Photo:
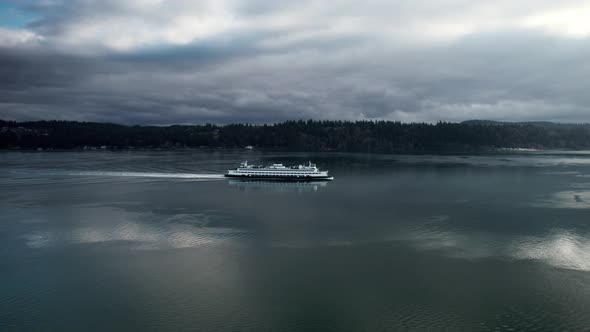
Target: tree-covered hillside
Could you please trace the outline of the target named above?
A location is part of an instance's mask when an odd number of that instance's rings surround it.
[[[401,153],[445,151],[472,151],[499,148],[578,149],[590,149],[590,125],[559,124],[543,122],[521,123],[504,123],[480,121],[471,121],[463,123],[452,123],[442,122],[435,124],[382,121],[359,121],[355,122],[341,121],[291,121],[270,125],[235,124],[222,126],[212,125],[128,126],[114,124],[64,121],[47,121],[25,122],[0,121],[0,149],[62,149],[103,148],[115,149],[138,148],[242,148],[249,145],[259,149],[274,149],[294,151],[324,151]]]

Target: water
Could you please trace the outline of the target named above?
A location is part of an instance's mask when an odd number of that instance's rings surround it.
[[[106,152],[0,153],[0,331],[100,331],[111,330],[206,331],[303,331],[477,330],[582,330],[590,327],[590,154],[574,152],[513,154],[482,156],[411,156],[237,152]],[[314,183],[278,183],[226,180],[220,174],[246,159],[253,162],[293,164],[312,160],[331,171],[335,181]]]

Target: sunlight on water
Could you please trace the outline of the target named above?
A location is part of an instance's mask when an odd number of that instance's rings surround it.
[[[590,271],[590,236],[584,236],[561,229],[554,230],[542,236],[522,236],[506,234],[497,234],[486,232],[466,231],[454,230],[443,225],[435,226],[428,224],[406,232],[402,231],[391,239],[397,240],[410,241],[420,250],[439,251],[450,257],[465,259],[498,258],[504,258],[520,260],[535,260],[555,267],[585,271]]]
[[[236,244],[236,240],[246,235],[247,232],[231,228],[211,227],[201,227],[197,228],[187,225],[180,225],[170,226],[164,229],[132,222],[123,222],[111,228],[81,227],[65,232],[59,232],[52,230],[34,232],[23,237],[27,246],[37,249],[55,246],[63,246],[79,244],[91,244],[122,241],[129,242],[139,249],[157,249],[194,247],[206,244]]]
[[[28,247],[37,249],[85,244],[93,244],[113,242],[127,242],[135,248],[142,249],[158,249],[195,247],[206,244],[236,244],[238,240],[247,236],[248,231],[227,227],[211,227],[206,225],[210,223],[209,216],[201,214],[180,214],[169,216],[150,215],[132,213],[122,210],[98,208],[86,208],[83,213],[76,213],[77,217],[84,220],[65,229],[59,228],[53,228],[46,224],[39,225],[36,230],[22,237]],[[116,216],[116,219],[103,219],[108,216]],[[141,220],[154,220],[148,224]]]
[[[586,209],[590,208],[590,191],[572,190],[564,191],[558,192],[546,197],[541,198],[535,202],[531,203],[532,206],[541,207],[557,208],[576,209]]]
[[[564,230],[558,230],[544,237],[531,237],[513,246],[513,257],[520,259],[532,259],[542,261],[556,267],[586,271],[590,271],[590,238],[574,234]]]

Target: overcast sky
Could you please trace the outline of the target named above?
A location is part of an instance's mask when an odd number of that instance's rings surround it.
[[[320,0],[210,0],[1,0],[0,5],[0,119],[21,120],[58,119],[113,122],[130,124],[219,123],[245,122],[268,123],[291,119],[398,120],[406,122],[484,119],[516,121],[545,120],[564,122],[590,122],[590,1],[550,0]]]

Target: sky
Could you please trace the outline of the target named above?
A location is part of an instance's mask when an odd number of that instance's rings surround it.
[[[49,119],[110,122],[127,124],[270,123],[293,119],[388,120],[412,122],[461,121],[475,119],[524,121],[590,122],[590,1],[556,0],[362,0],[124,0],[0,0],[0,119],[21,121]]]

